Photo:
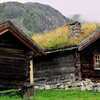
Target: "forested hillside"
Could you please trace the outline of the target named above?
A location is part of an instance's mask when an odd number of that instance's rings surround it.
[[[7,20],[11,20],[19,27],[28,35],[30,36],[34,35],[31,33],[40,33],[47,32],[63,25],[70,20],[64,16],[58,11],[48,5],[45,5],[37,3],[24,3],[12,2],[8,2],[6,3],[1,3],[0,6],[0,20],[3,21]]]

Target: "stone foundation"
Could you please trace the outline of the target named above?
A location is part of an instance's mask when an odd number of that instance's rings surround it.
[[[88,90],[92,90],[95,91],[100,92],[100,83],[93,82],[89,79],[84,79],[86,80],[78,81],[70,81],[62,83],[52,84],[50,85],[46,84],[48,85],[44,84],[40,85],[35,85],[34,88],[37,89],[43,89],[41,90],[45,89],[43,90],[52,89],[63,89],[67,90],[74,89],[78,89],[82,91]]]

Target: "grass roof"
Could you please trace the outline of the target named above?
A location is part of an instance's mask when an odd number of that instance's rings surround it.
[[[70,46],[79,45],[79,44],[83,39],[87,37],[97,29],[97,27],[98,27],[100,26],[94,23],[86,23],[82,24],[82,25],[80,34],[76,37],[74,37],[70,35],[70,31],[67,25],[65,25],[56,29],[46,33],[36,34],[32,36],[32,39],[36,41],[40,46],[41,47],[44,49],[55,49],[63,47]]]

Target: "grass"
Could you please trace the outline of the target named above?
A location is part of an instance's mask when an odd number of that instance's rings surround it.
[[[78,91],[74,90],[73,91],[71,90],[66,90],[68,91],[62,90],[44,90],[46,91],[42,90],[38,90],[40,91],[36,91],[34,98],[34,100],[100,100],[100,93],[98,93],[90,91],[82,91],[76,90]]]
[[[39,46],[45,49],[53,49],[66,46],[66,45],[69,46],[78,44],[79,40],[80,39],[75,40],[71,39],[70,41],[69,37],[69,33],[68,26],[64,26],[60,27],[52,31],[42,34],[36,34],[31,38],[37,42],[37,44],[41,45]]]
[[[22,100],[20,96],[18,94],[17,90],[13,89],[9,89],[11,90],[6,90],[0,91],[0,100]]]
[[[1,95],[0,100],[22,100],[20,97],[16,96],[11,97],[9,96],[2,96]]]
[[[0,100],[33,100],[33,96],[30,97],[30,99],[27,97],[26,96],[22,98],[22,93],[19,91],[15,89],[11,89],[7,90],[4,90],[0,91]]]
[[[39,90],[35,91],[35,93],[34,98],[33,96],[31,100],[100,100],[100,93],[91,91],[87,91],[73,90],[64,90],[58,89],[60,90],[54,89],[56,90]],[[0,100],[21,100],[23,99],[16,95],[14,96],[2,96],[1,95]],[[25,100],[27,100],[26,98]]]
[[[96,30],[97,26],[100,27],[94,23],[84,23],[83,25],[82,23],[81,31],[78,37],[75,37],[71,36],[70,31],[68,25],[64,25],[53,30],[52,31],[39,34],[34,34],[32,37],[32,39],[36,41],[38,45],[44,49],[55,49],[67,46],[79,45],[80,42],[87,37]]]

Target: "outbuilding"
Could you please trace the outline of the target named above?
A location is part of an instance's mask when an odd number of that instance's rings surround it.
[[[33,70],[34,62],[33,58],[38,55],[40,55],[42,54],[42,50],[38,47],[36,43],[30,39],[20,30],[11,22],[9,21],[7,21],[0,24],[0,87],[9,88],[21,88],[24,84],[28,85],[32,85],[34,84],[33,81],[34,80],[33,75]]]
[[[35,60],[35,66],[34,71],[35,69],[34,77],[35,83],[36,85],[47,84],[54,84],[63,83],[67,81],[78,80],[83,80],[87,78],[92,80],[95,81],[100,80],[100,31],[98,30],[96,31],[88,37],[82,41],[79,45],[67,47],[59,48],[52,50],[45,51],[46,55],[41,56],[37,56]]]

